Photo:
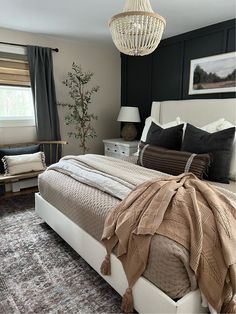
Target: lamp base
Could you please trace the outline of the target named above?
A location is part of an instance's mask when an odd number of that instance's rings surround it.
[[[135,123],[129,122],[125,122],[123,127],[121,133],[122,138],[126,141],[131,141],[135,139],[137,135],[137,130],[134,124]]]

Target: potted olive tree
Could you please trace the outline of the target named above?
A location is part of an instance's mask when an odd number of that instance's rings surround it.
[[[93,72],[83,72],[81,66],[76,64],[73,61],[72,67],[72,71],[68,73],[66,79],[62,82],[69,90],[69,95],[72,100],[72,103],[59,103],[58,105],[65,107],[69,110],[65,116],[65,121],[66,125],[72,125],[74,130],[68,133],[69,137],[73,137],[78,140],[79,144],[85,154],[88,150],[87,141],[90,138],[94,138],[97,136],[94,128],[92,124],[93,120],[97,120],[97,116],[92,113],[89,113],[89,106],[91,103],[91,99],[93,94],[98,92],[100,86],[97,86],[87,89],[86,86],[89,83],[93,76]]]

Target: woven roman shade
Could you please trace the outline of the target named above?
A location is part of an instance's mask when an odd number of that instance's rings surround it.
[[[30,85],[29,67],[28,65],[27,56],[25,55],[16,54],[12,53],[0,52],[0,85],[20,86],[24,86],[29,87]]]

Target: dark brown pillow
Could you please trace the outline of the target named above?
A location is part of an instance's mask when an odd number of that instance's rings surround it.
[[[229,177],[230,167],[232,156],[233,146],[233,142],[235,135],[235,127],[228,128],[214,133],[209,133],[194,126],[190,124],[187,124],[181,150],[190,152],[198,154],[211,153],[212,157],[212,161],[211,165],[209,169],[209,173],[206,179],[213,181],[224,183],[229,183]]]
[[[139,153],[138,164],[147,168],[156,170],[173,175],[178,175],[185,172],[191,172],[196,175],[200,179],[202,179],[203,175],[207,170],[211,160],[210,154],[193,154],[188,152],[171,150],[166,149],[162,147],[146,144],[141,142],[139,146]]]
[[[180,150],[181,148],[183,133],[183,128],[184,124],[182,124],[168,128],[164,129],[158,125],[153,122],[152,123],[147,134],[146,143],[148,144],[163,147],[169,149],[176,150]]]

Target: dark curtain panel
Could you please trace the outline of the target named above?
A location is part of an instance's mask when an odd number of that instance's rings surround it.
[[[32,91],[35,111],[36,125],[38,140],[60,140],[60,132],[56,97],[54,80],[53,69],[52,48],[47,48],[35,46],[27,46],[27,51],[31,84]]]

